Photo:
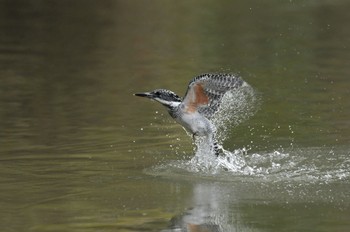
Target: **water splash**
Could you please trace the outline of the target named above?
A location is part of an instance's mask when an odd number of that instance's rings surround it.
[[[211,152],[209,144],[202,141],[196,145],[199,147],[194,156],[189,162],[188,171],[195,171],[205,175],[214,175],[221,174],[235,176],[249,176],[267,180],[293,180],[313,182],[320,181],[326,182],[331,181],[349,180],[350,176],[350,160],[349,156],[350,152],[349,148],[338,149],[332,148],[296,148],[292,146],[288,149],[275,150],[271,152],[267,152],[263,151],[254,153],[245,148],[229,151],[222,148],[222,153],[217,157]]]
[[[333,149],[325,147],[323,148],[294,148],[288,151],[256,152],[251,152],[246,149],[237,149],[233,151],[225,151],[217,158],[210,158],[209,160],[201,159],[202,156],[195,156],[189,160],[177,160],[156,166],[146,171],[148,174],[174,178],[182,178],[189,180],[190,178],[213,179],[217,181],[260,181],[274,182],[277,181],[293,181],[313,183],[317,182],[326,183],[342,181],[350,181],[350,147]]]
[[[247,120],[256,113],[260,105],[260,101],[259,97],[254,89],[250,85],[246,84],[243,87],[226,93],[223,98],[220,106],[218,111],[211,120],[216,128],[216,137],[219,143],[221,143],[228,138],[227,136],[231,129],[241,123]]]

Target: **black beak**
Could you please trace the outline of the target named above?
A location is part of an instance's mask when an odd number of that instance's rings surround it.
[[[135,93],[134,96],[145,97],[149,98],[153,98],[153,95],[152,94],[148,92],[143,92],[145,93]]]

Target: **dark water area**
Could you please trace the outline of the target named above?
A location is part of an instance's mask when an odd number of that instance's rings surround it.
[[[106,0],[44,1],[0,0],[0,195],[0,226],[2,231],[266,231],[350,231],[350,65],[350,2],[341,0],[331,1],[128,1]],[[233,73],[240,76],[253,87],[256,100],[253,107],[234,112],[235,117],[224,129],[223,147],[233,156],[238,155],[245,163],[235,172],[228,167],[211,170],[190,163],[195,152],[191,139],[168,115],[161,105],[134,97],[132,93],[160,88],[171,89],[182,97],[191,78],[207,72]]]

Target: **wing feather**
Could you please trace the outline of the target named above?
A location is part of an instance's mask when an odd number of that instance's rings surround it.
[[[218,109],[221,103],[222,98],[226,92],[240,87],[245,83],[240,77],[234,76],[231,74],[203,74],[196,77],[190,81],[188,88],[183,101],[183,105],[187,111],[192,112],[197,111],[202,114],[209,119],[213,116]]]

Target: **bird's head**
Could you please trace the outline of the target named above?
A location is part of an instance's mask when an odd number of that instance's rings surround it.
[[[178,95],[173,92],[169,90],[163,89],[156,89],[155,91],[149,92],[138,93],[134,94],[136,96],[150,98],[148,99],[154,100],[159,102],[163,105],[169,108],[173,108],[178,106],[182,101],[182,100]]]

